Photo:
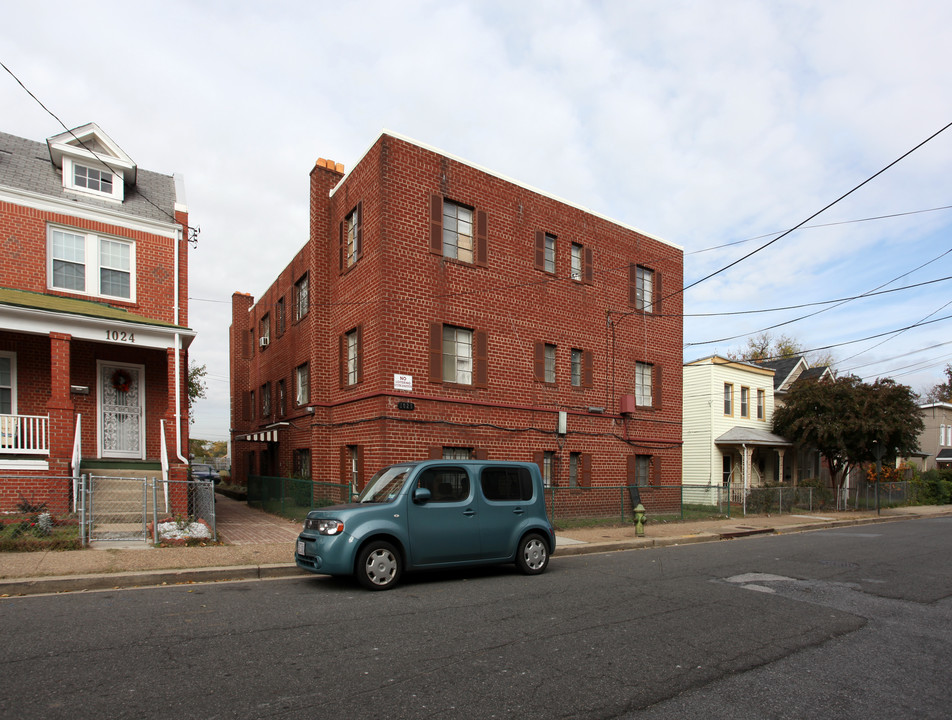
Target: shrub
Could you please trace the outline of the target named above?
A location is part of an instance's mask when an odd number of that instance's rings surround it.
[[[799,482],[798,487],[806,489],[812,489],[812,509],[817,510],[824,509],[833,502],[834,496],[832,488],[828,487],[820,478],[810,478]],[[806,502],[806,496],[801,499]]]
[[[921,474],[919,478],[913,481],[916,487],[919,501],[923,504],[949,504],[952,500],[952,470],[940,469],[933,469]]]

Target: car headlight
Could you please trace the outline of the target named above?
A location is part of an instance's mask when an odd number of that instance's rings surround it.
[[[333,519],[317,519],[307,518],[305,522],[305,529],[317,530],[319,534],[326,535],[336,535],[343,532],[344,528],[343,522]]]

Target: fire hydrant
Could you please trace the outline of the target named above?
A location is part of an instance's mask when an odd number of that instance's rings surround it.
[[[645,536],[644,526],[646,519],[646,511],[643,505],[640,503],[634,508],[635,520],[636,536],[641,537]]]

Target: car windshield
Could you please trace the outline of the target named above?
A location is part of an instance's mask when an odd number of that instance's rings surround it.
[[[407,479],[410,470],[410,466],[390,466],[376,473],[356,499],[357,503],[377,503],[392,502],[400,491]]]

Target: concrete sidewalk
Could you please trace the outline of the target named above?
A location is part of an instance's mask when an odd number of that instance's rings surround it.
[[[247,504],[218,495],[216,499],[217,530],[223,546],[154,548],[146,543],[116,545],[98,544],[95,549],[22,553],[0,553],[0,597],[215,581],[256,579],[309,575],[293,564],[294,543],[301,525],[251,508]],[[879,517],[875,512],[849,512],[740,517],[729,519],[660,523],[648,523],[645,537],[636,537],[633,525],[579,529],[558,533],[555,557],[620,550],[668,546],[765,534],[777,534],[924,517],[952,516],[952,505],[884,509]]]

